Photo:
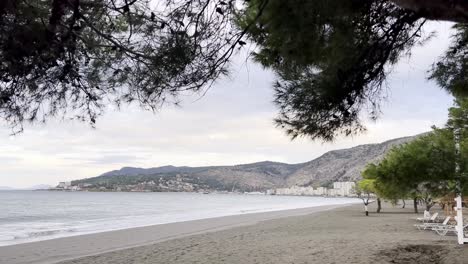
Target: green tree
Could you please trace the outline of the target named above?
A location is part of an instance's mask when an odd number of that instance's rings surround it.
[[[434,127],[432,131],[406,144],[394,148],[377,164],[368,164],[362,173],[363,179],[372,179],[375,193],[380,197],[391,200],[403,199],[409,197],[413,198],[415,210],[417,214],[417,201],[422,200],[426,205],[426,210],[430,209],[435,203],[434,199],[456,191],[457,182],[461,180],[461,186],[465,193],[468,193],[466,177],[458,177],[465,175],[468,167],[468,99],[458,96],[455,102],[455,106],[449,109],[449,118],[444,129]],[[455,128],[460,128],[460,155],[456,156],[454,134]],[[460,166],[460,175],[456,175],[455,166],[456,161]]]
[[[398,147],[392,149],[378,165],[370,164],[364,172],[364,175],[372,174],[375,180],[375,189],[377,194],[386,199],[395,199],[409,197],[413,197],[415,208],[417,214],[417,201],[422,200],[426,205],[426,210],[428,210],[435,204],[434,199],[445,195],[453,191],[455,176],[455,157],[453,135],[451,131],[447,129],[435,129],[428,134],[422,136],[413,141]]]
[[[373,179],[364,179],[360,181],[359,181],[355,187],[355,192],[359,198],[363,201],[365,213],[366,217],[367,216],[369,215],[368,206],[372,197],[373,194],[375,194],[375,185],[374,187],[375,180]]]
[[[384,185],[379,181],[379,176],[381,173],[382,167],[384,163],[389,161],[385,160],[378,165],[372,163],[368,164],[364,170],[361,174],[364,179],[369,178],[375,179],[374,186],[376,195],[380,198],[391,201],[396,204],[396,202],[400,199],[404,200],[405,198],[410,197],[409,189],[405,188],[400,187],[402,186],[392,185],[388,184]]]
[[[376,179],[378,179],[378,167],[374,164],[370,163],[372,164],[369,164],[361,174],[362,174],[363,180],[358,183],[360,185],[364,184],[365,187],[371,192],[377,196],[377,213],[380,213],[382,208],[380,196],[378,190],[377,183]]]

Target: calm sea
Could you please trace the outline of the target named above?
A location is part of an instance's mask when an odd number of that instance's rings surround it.
[[[232,215],[328,205],[355,203],[357,199],[345,198],[301,197],[256,195],[216,194],[176,193],[113,193],[91,192],[60,192],[38,191],[0,191],[0,246],[16,244],[76,235],[94,233],[136,227]]]

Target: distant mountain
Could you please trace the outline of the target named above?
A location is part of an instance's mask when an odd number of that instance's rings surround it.
[[[142,182],[157,182],[157,185],[161,184],[163,189],[152,186],[146,186],[154,190],[165,190],[166,186],[169,190],[174,191],[173,187],[169,188],[168,186],[177,180],[194,185],[194,189],[238,190],[249,191],[263,190],[283,185],[287,176],[298,169],[298,165],[293,165],[282,163],[267,161],[255,163],[231,166],[186,167],[180,167],[168,166],[153,168],[143,168],[125,167],[119,170],[107,172],[97,177],[74,181],[71,183],[74,185],[92,185],[98,187],[102,187],[115,189],[116,186],[127,185],[135,185]]]
[[[163,173],[168,173],[179,172],[177,173],[186,172],[193,172],[202,169],[203,167],[192,168],[190,167],[177,167],[169,165],[170,166],[165,166],[153,168],[146,168],[148,169],[143,168],[129,167],[124,167],[118,170],[114,170],[103,174],[100,176],[115,176],[120,175],[118,176],[127,175],[147,175]]]
[[[362,145],[347,149],[330,151],[311,161],[298,164],[290,164],[268,161],[230,166],[182,167],[168,166],[149,168],[124,167],[118,170],[107,172],[97,177],[76,181],[72,184],[91,184],[99,187],[112,188],[126,184],[135,185],[142,182],[155,182],[151,190],[165,190],[171,183],[176,181],[190,183],[195,190],[202,189],[257,191],[279,187],[302,186],[327,186],[336,181],[355,181],[360,179],[360,173],[367,163],[381,160],[386,152],[394,146],[408,142],[418,136],[390,140],[382,143]]]
[[[10,190],[14,190],[14,188],[6,186],[0,186],[0,191]]]
[[[356,181],[361,179],[361,172],[366,165],[371,162],[376,162],[382,159],[387,152],[394,146],[403,144],[412,140],[416,137],[407,137],[390,140],[379,144],[372,144],[360,145],[352,148],[330,151],[324,154],[318,158],[305,163],[297,170],[287,177],[286,186],[298,185],[303,186],[314,185],[327,186],[336,181]]]

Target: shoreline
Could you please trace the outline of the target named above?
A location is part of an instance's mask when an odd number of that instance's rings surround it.
[[[174,239],[200,234],[208,233],[245,226],[255,225],[259,222],[290,217],[308,215],[344,207],[352,206],[356,204],[341,204],[339,205],[329,205],[295,209],[282,210],[266,212],[250,213],[195,220],[153,225],[95,233],[72,236],[5,246],[0,247],[0,263],[14,264],[19,263],[25,264],[30,263],[38,264],[43,263],[54,263],[99,254],[155,244]]]
[[[19,237],[18,239],[0,240],[0,248],[7,246],[11,246],[29,243],[40,242],[55,239],[94,234],[117,231],[136,228],[142,228],[146,227],[199,220],[248,214],[265,213],[279,211],[283,211],[300,209],[324,206],[336,206],[349,205],[359,203],[357,199],[346,197],[335,197],[289,196],[296,198],[316,198],[331,199],[328,203],[317,202],[304,204],[299,203],[292,206],[286,204],[281,206],[276,205],[271,205],[266,207],[244,208],[237,208],[237,210],[229,210],[229,207],[222,209],[223,213],[216,212],[209,214],[196,212],[195,214],[189,214],[184,217],[162,218],[158,218],[153,215],[134,217],[132,221],[122,222],[120,225],[118,221],[113,222],[112,219],[107,219],[112,223],[101,221],[100,225],[93,228],[82,228],[82,226],[70,226],[63,232],[52,229],[47,231],[39,230],[35,230],[40,234],[44,233],[45,235],[32,236],[28,237]],[[232,196],[233,194],[220,193],[211,195],[223,195]],[[181,194],[186,194],[193,195],[193,193],[187,192]],[[245,194],[237,194],[244,196],[253,196]],[[71,191],[68,193],[80,193]],[[339,202],[342,198],[345,202]],[[171,194],[180,194],[175,192]],[[203,195],[198,193],[196,195]]]
[[[123,194],[109,193],[51,192],[43,192],[37,195],[29,191],[20,191],[10,196],[6,195],[6,200],[24,195],[27,199],[31,199],[33,203],[38,203],[37,210],[33,207],[30,213],[35,216],[25,221],[15,211],[15,207],[7,204],[6,209],[6,215],[13,215],[13,218],[8,218],[0,224],[0,247],[29,243],[74,236],[114,231],[132,228],[219,217],[251,213],[256,213],[312,207],[324,205],[347,204],[359,202],[357,199],[341,197],[337,198],[309,197],[280,197],[260,195],[247,195],[219,194],[205,195],[196,193],[139,193]],[[98,205],[93,207],[79,206],[83,201]],[[40,211],[41,204],[49,204],[47,211]],[[120,206],[113,206],[121,202],[127,205],[126,209],[119,209]],[[67,208],[59,209],[69,204],[74,205]],[[54,215],[60,215],[55,221]],[[28,218],[26,210],[24,216]],[[114,208],[109,211],[107,207]]]
[[[433,232],[417,230],[414,226],[417,215],[412,212],[412,208],[404,209],[385,204],[381,213],[375,213],[376,205],[369,205],[371,212],[369,216],[365,216],[362,205],[345,206],[334,210],[326,210],[314,213],[267,220],[257,224],[235,227],[218,231],[198,234],[177,238],[154,244],[109,252],[62,262],[59,264],[164,264],[168,263],[179,264],[195,263],[200,264],[238,263],[307,264],[347,263],[362,264],[389,264],[393,263],[406,264],[466,264],[468,257],[468,245],[459,246],[454,236],[440,236]]]

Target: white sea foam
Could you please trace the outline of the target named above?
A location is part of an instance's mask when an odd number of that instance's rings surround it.
[[[339,205],[360,202],[356,199],[346,198],[299,197],[252,195],[218,194],[170,193],[116,193],[62,192],[0,192],[0,246],[10,245],[70,236],[161,224],[233,215],[311,207],[326,205]]]

